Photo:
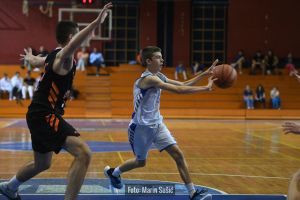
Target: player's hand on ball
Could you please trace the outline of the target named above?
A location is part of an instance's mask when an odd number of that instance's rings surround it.
[[[211,91],[213,88],[213,84],[215,80],[216,82],[217,78],[215,78],[212,76],[208,78],[208,83],[207,88],[208,86],[208,91]]]

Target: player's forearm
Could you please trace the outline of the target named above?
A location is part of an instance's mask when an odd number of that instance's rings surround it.
[[[179,86],[177,89],[176,93],[181,94],[188,94],[197,93],[201,92],[210,91],[210,88],[207,86]]]
[[[100,23],[99,24],[99,20],[96,19],[74,36],[70,42],[65,46],[62,54],[61,57],[64,58],[70,57],[75,51],[84,41],[92,32]]]
[[[28,60],[29,64],[35,67],[42,67],[44,65],[46,58],[46,57],[33,56],[29,59]]]
[[[182,83],[186,86],[190,86],[194,85],[199,81],[205,77],[208,73],[204,72],[203,73],[199,73],[193,78]]]

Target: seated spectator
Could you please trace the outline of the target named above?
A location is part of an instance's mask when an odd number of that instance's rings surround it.
[[[242,74],[242,68],[245,62],[245,58],[242,50],[238,51],[238,52],[233,61],[231,64],[232,67],[240,69],[239,70],[239,74]]]
[[[13,99],[16,99],[17,101],[21,99],[22,91],[23,82],[23,78],[21,76],[20,78],[20,73],[18,72],[16,72],[14,76],[11,79],[12,87],[13,87],[12,89]]]
[[[279,74],[278,69],[278,64],[279,60],[278,59],[270,49],[267,53],[267,54],[264,59],[265,66],[266,70],[266,72],[268,75],[273,74]]]
[[[246,109],[254,109],[253,93],[249,85],[246,85],[245,89],[244,90],[244,96],[243,96],[246,107]]]
[[[12,86],[11,81],[6,73],[5,72],[3,78],[0,79],[0,97],[2,97],[2,94],[6,92],[9,94],[9,100],[12,100],[13,97],[12,92]]]
[[[264,58],[261,52],[259,51],[257,51],[253,57],[252,61],[251,70],[250,74],[254,75],[256,74],[255,70],[258,66],[262,71],[262,74],[265,74],[265,67]]]
[[[43,72],[41,73],[40,74],[35,80],[36,80],[34,85],[35,87],[34,86],[35,90],[38,86],[39,82],[42,78],[44,74]]]
[[[272,108],[275,109],[280,109],[281,107],[281,102],[279,90],[278,91],[277,87],[274,86],[271,90],[270,93]]]
[[[287,69],[289,76],[293,76],[294,74],[298,74],[298,72],[295,66],[293,61],[293,57],[292,53],[289,53],[286,60],[285,68]]]
[[[204,64],[201,64],[200,66],[199,61],[198,63],[197,61],[193,63],[192,68],[193,75],[196,75],[198,73],[202,73],[204,70]]]
[[[141,50],[137,53],[136,58],[136,64],[141,65],[142,65],[141,58],[142,50]]]
[[[44,57],[48,56],[49,52],[43,47],[45,46],[40,46],[38,56],[43,57]]]
[[[135,65],[142,65],[141,62],[141,51],[143,50],[140,50],[136,55],[135,60],[131,59],[133,60],[129,60],[128,64]]]
[[[98,48],[94,48],[92,53],[91,53],[89,58],[90,64],[97,67],[97,71],[96,76],[99,76],[100,74],[100,67],[105,67],[104,60],[102,53],[98,52],[97,49]]]
[[[26,99],[26,93],[28,92],[30,100],[32,100],[33,95],[34,87],[36,81],[32,76],[31,78],[31,74],[28,70],[26,77],[25,76],[22,88],[22,98],[25,99]]]
[[[77,52],[77,70],[85,71],[83,70],[85,70],[85,66],[87,66],[88,58],[89,58],[89,54],[90,53],[86,52],[86,48],[84,47],[82,47],[80,51]]]
[[[175,80],[178,80],[178,74],[182,74],[185,81],[186,79],[187,81],[187,77],[185,67],[184,67],[182,62],[178,62],[180,63],[176,66],[175,75]]]
[[[255,101],[258,103],[261,103],[263,106],[264,109],[266,107],[265,100],[266,99],[264,87],[260,84],[259,84],[256,89],[255,97]]]
[[[70,100],[72,100],[77,99],[80,92],[79,93],[79,89],[78,91],[73,85],[70,91]]]

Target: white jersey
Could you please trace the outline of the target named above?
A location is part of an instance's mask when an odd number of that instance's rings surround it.
[[[132,115],[132,121],[130,122],[141,125],[153,126],[161,124],[163,118],[160,113],[160,103],[161,89],[159,88],[154,88],[154,87],[146,89],[141,89],[138,85],[141,80],[147,76],[154,75],[149,71],[148,70],[143,73],[142,74],[140,78],[135,81],[133,90],[134,100],[134,112]],[[166,76],[161,73],[156,74],[161,80],[165,82],[166,80]]]

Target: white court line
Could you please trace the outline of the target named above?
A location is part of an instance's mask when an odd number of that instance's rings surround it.
[[[12,125],[18,122],[20,120],[14,120],[10,122],[2,127],[0,127],[1,128],[7,128],[7,127]]]
[[[252,178],[272,179],[288,180],[291,178],[285,177],[267,176],[246,175],[240,174],[217,174],[211,173],[213,174],[205,173],[190,173],[191,175],[202,176],[220,176],[233,177]],[[180,174],[176,172],[172,173],[174,172],[128,172],[125,174],[143,175],[178,175]],[[67,174],[67,172],[43,172],[43,174]],[[96,175],[102,173],[99,171],[95,172],[87,172],[88,175],[94,174]],[[16,172],[0,172],[0,174],[5,174],[5,175],[9,174],[13,174]]]

